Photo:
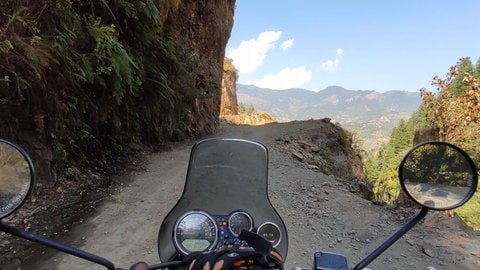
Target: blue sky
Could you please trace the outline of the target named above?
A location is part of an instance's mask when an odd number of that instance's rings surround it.
[[[267,0],[237,0],[234,18],[234,25],[226,51],[226,55],[234,60],[234,64],[239,72],[239,83],[250,84],[273,89],[304,88],[316,92],[334,84],[352,90],[375,90],[381,92],[392,90],[418,91],[422,87],[432,90],[436,89],[431,84],[432,79],[436,74],[444,78],[450,66],[454,64],[462,57],[470,57],[474,65],[480,55],[480,0],[400,0],[396,1],[382,0],[347,1],[301,0],[297,1]]]

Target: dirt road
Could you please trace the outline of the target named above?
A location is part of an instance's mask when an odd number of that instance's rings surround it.
[[[412,209],[396,209],[375,205],[350,192],[346,186],[332,177],[308,169],[302,164],[293,160],[285,151],[279,138],[293,134],[307,137],[318,131],[318,121],[307,121],[253,127],[222,125],[215,136],[238,136],[256,139],[265,143],[269,149],[269,192],[271,201],[285,221],[289,235],[289,252],[284,269],[296,266],[312,267],[314,251],[326,250],[346,254],[350,264],[356,263],[396,230],[413,213]],[[126,175],[123,184],[118,184],[112,194],[104,194],[108,198],[92,217],[76,227],[71,233],[68,242],[90,252],[98,254],[114,262],[117,267],[127,268],[135,262],[141,260],[151,263],[158,263],[156,241],[158,229],[164,217],[174,204],[181,194],[192,142],[173,145],[172,149],[147,156],[145,167]],[[426,269],[429,265],[439,269],[476,269],[480,267],[479,236],[463,232],[455,232],[456,228],[444,229],[419,225],[368,267],[374,269]],[[20,269],[104,269],[70,256],[58,254],[47,254],[42,258],[37,258],[40,264],[24,266]],[[429,222],[439,223],[436,219],[444,220],[442,216],[429,214]]]

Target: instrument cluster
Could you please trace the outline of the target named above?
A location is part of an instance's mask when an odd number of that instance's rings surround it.
[[[254,231],[264,237],[272,243],[273,247],[277,246],[281,238],[279,226],[271,222],[266,222],[255,228],[252,216],[245,211],[241,210],[236,210],[227,215],[213,215],[201,210],[193,210],[186,213],[179,217],[174,226],[174,244],[178,252],[185,256],[192,252],[213,250],[217,247],[222,246],[225,242],[239,236],[241,230]]]

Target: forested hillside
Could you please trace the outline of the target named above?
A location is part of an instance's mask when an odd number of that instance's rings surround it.
[[[30,0],[1,0],[0,8],[0,137],[20,143],[31,154],[40,175],[38,179],[49,185],[54,184],[57,172],[74,178],[80,167],[108,169],[127,154],[131,145],[139,143],[148,144],[181,139],[213,132],[218,121],[224,52],[233,24],[234,0],[223,1],[133,0],[98,1]]]
[[[423,101],[418,111],[414,113],[409,120],[400,122],[392,132],[390,141],[384,145],[377,154],[369,156],[366,165],[368,177],[375,180],[375,192],[377,199],[391,203],[397,198],[400,190],[398,183],[397,167],[404,154],[412,147],[415,131],[421,129],[427,129],[432,131],[437,139],[455,144],[464,149],[472,158],[478,167],[480,163],[480,58],[474,66],[469,57],[460,59],[448,72],[446,79],[436,76],[433,81],[433,85],[437,87],[437,92],[432,92],[422,89],[421,93]],[[480,207],[480,196],[477,191],[476,196],[467,204],[458,210],[459,215],[472,227],[480,230],[480,218],[478,214]]]

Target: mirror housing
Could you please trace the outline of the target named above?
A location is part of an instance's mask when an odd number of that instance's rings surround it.
[[[401,162],[399,168],[399,175],[401,187],[410,198],[418,204],[429,209],[436,210],[450,210],[459,207],[468,201],[473,195],[477,188],[478,180],[478,173],[473,161],[463,150],[453,144],[437,141],[432,141],[419,144],[412,148],[405,156]]]
[[[11,142],[1,139],[0,140],[0,220],[8,216],[17,210],[27,199],[33,187],[34,175],[34,168],[31,159],[23,148]]]

